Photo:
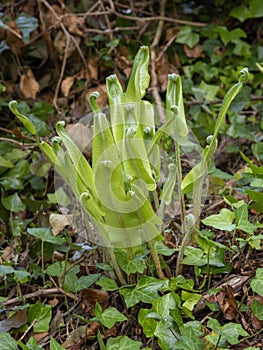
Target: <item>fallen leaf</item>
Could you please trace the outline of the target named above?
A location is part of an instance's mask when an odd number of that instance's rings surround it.
[[[65,16],[62,21],[65,26],[71,34],[77,35],[83,37],[85,33],[86,29],[85,24],[85,20],[84,16],[79,17],[75,16],[71,13],[70,16]]]
[[[82,338],[86,336],[86,332],[87,326],[85,325],[75,328],[72,332],[70,332],[65,341],[66,342],[63,342],[62,346],[67,349],[71,348]]]
[[[89,103],[89,97],[91,93],[96,91],[100,94],[97,100],[97,102],[100,107],[100,108],[104,108],[107,104],[108,99],[106,90],[107,91],[105,83],[100,85],[96,86],[98,87],[91,88],[86,92],[85,93],[85,98],[84,96],[85,103]]]
[[[20,84],[20,88],[25,97],[26,98],[30,98],[35,99],[36,97],[36,95],[39,90],[39,85],[35,78],[31,69],[29,69],[26,73],[21,76]]]
[[[59,30],[56,35],[54,39],[54,45],[56,49],[60,56],[60,59],[63,59],[65,52],[66,49],[66,56],[67,58],[71,56],[76,50],[76,44],[79,45],[81,41],[81,38],[77,36],[74,36],[74,43],[71,39],[67,47],[67,38],[65,34],[65,33],[60,30]]]
[[[88,337],[96,335],[100,327],[100,323],[96,322],[92,322],[88,324],[86,331],[86,336]]]
[[[61,91],[64,96],[67,97],[69,96],[69,93],[71,88],[74,83],[74,78],[73,76],[69,76],[67,77],[62,81],[61,86]]]
[[[89,74],[89,78],[93,80],[97,80],[98,78],[98,65],[97,58],[95,57],[89,57],[87,60],[87,67]]]
[[[220,291],[216,294],[215,299],[218,303],[223,313],[225,319],[228,320],[234,320],[238,313],[238,305],[235,298],[234,293],[232,286],[228,285],[224,285],[226,286],[223,286],[221,291]]]
[[[52,213],[50,216],[49,221],[51,226],[52,232],[55,236],[59,234],[66,226],[71,226],[72,224],[73,218],[73,214],[67,215],[61,214],[57,214]]]
[[[42,339],[46,337],[49,333],[47,332],[42,332],[40,333],[34,333],[33,336],[37,342],[41,341]]]
[[[72,139],[77,145],[82,153],[88,158],[91,159],[92,143],[93,133],[91,127],[87,126],[82,123],[78,123],[74,124],[67,124],[66,129]]]
[[[90,313],[90,314],[94,315],[94,309],[97,301],[101,306],[104,311],[108,306],[109,304],[109,296],[107,292],[100,290],[92,288],[87,288],[82,291],[81,295],[82,301],[82,308],[86,310],[85,311]]]
[[[176,38],[177,33],[178,35],[179,29],[178,27],[171,27],[167,29],[165,35],[165,40],[168,41],[169,41]]]
[[[8,332],[13,328],[18,328],[27,323],[27,310],[25,309],[23,310],[17,311],[14,315],[1,321],[0,322],[0,331],[4,332]]]
[[[6,43],[12,52],[16,54],[20,54],[20,51],[24,44],[23,42],[21,33],[17,26],[15,21],[10,21],[5,24],[12,30],[7,30],[6,33]],[[15,34],[16,32],[17,34],[17,35]]]
[[[184,45],[184,50],[187,57],[192,58],[197,58],[204,57],[204,56],[201,45],[199,44],[196,45],[192,48],[188,47],[190,46]]]

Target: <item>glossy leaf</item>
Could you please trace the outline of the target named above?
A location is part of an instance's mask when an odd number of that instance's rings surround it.
[[[51,338],[50,341],[50,350],[65,350],[65,348],[63,346],[59,345],[59,343],[53,338]]]
[[[1,350],[18,350],[18,346],[16,341],[15,340],[9,333],[3,332],[1,330],[0,335],[0,346]]]
[[[117,337],[116,337],[108,339],[106,349],[109,350],[121,350],[119,349],[126,350],[140,350],[141,344],[142,343],[131,339],[126,336],[119,336]]]
[[[257,268],[256,272],[256,276],[252,279],[250,284],[253,291],[258,294],[262,297],[263,297],[263,268]]]
[[[14,194],[7,197],[2,197],[1,200],[3,206],[8,210],[12,212],[19,212],[26,209],[26,206],[21,200],[17,193],[14,193]]]
[[[96,317],[103,325],[104,326],[110,329],[111,328],[116,324],[114,323],[121,322],[127,320],[126,316],[125,316],[115,308],[114,307],[110,307],[103,311],[102,308],[98,302],[97,301],[94,311]]]
[[[158,292],[158,290],[162,287],[163,283],[163,281],[157,279],[152,277],[145,276],[138,278],[138,282],[135,288],[128,287],[124,287],[120,289],[120,294],[124,297],[125,303],[127,307],[130,307],[136,304],[141,301],[145,303],[151,303],[156,299],[159,297]]]

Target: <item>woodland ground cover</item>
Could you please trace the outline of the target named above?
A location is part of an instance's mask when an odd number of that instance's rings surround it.
[[[0,214],[1,248],[0,267],[1,287],[0,341],[1,349],[231,349],[262,349],[263,294],[262,237],[263,142],[262,137],[262,18],[263,11],[261,1],[229,2],[224,0],[211,2],[151,1],[145,3],[105,1],[41,1],[0,4],[1,111],[0,120],[0,173],[1,195]],[[107,231],[102,222],[135,237],[124,222],[150,222],[143,232],[151,236],[131,245],[107,244]],[[121,152],[122,171],[118,168],[114,174],[113,193],[122,201],[132,200],[133,211],[117,214],[103,202],[113,198],[108,186],[111,180],[107,166]],[[85,219],[72,210],[73,200],[54,172],[55,167],[72,189],[76,198],[94,219],[91,224],[103,232],[104,244],[90,236]],[[108,120],[102,113],[109,103],[108,117],[124,115],[126,134],[120,121]],[[193,154],[193,138],[185,140],[180,133],[191,128],[199,151]],[[67,131],[80,147],[85,139],[84,157],[80,156],[68,136]],[[200,196],[199,181],[209,178],[205,196]],[[89,127],[78,131],[77,138],[72,131],[80,121]],[[244,66],[249,68],[246,80],[239,75]],[[95,191],[91,180],[96,162]],[[174,123],[180,130],[174,138],[172,130]],[[196,221],[197,211],[202,208],[200,220]],[[7,108],[10,100],[18,100],[9,106],[16,116]],[[87,139],[92,139],[92,124],[93,130],[92,151]],[[136,122],[138,114],[147,118]],[[233,95],[226,93],[234,85]],[[99,159],[105,151],[107,158]]]

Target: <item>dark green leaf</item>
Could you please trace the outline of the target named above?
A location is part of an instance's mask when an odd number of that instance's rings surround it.
[[[163,283],[164,282],[155,278],[146,276],[143,276],[138,278],[138,282],[135,288],[129,287],[125,287],[120,289],[120,293],[124,298],[127,307],[130,307],[136,304],[141,301],[146,303],[150,303],[152,302],[159,297],[158,292],[158,290],[162,287]]]
[[[253,291],[254,292],[258,294],[263,297],[263,268],[257,268],[256,273],[256,275],[252,280],[250,284]]]
[[[1,200],[2,204],[6,209],[11,211],[12,212],[19,212],[26,209],[26,205],[22,202],[17,193],[14,194],[7,197],[3,197]]]
[[[35,322],[34,327],[33,325],[34,332],[47,332],[49,329],[49,324],[51,320],[52,314],[52,309],[51,305],[44,305],[39,302],[37,302],[37,303],[30,306],[28,314],[28,322],[31,323]]]
[[[118,289],[119,288],[115,280],[105,277],[104,277],[95,283],[100,286],[101,286],[104,291],[113,291]]]
[[[115,325],[115,323],[127,320],[127,318],[115,308],[114,307],[110,307],[103,311],[99,303],[97,301],[94,311],[96,317],[104,326],[110,329],[111,328]]]
[[[191,48],[192,48],[198,43],[200,38],[198,34],[194,32],[192,27],[188,26],[181,26],[180,29],[179,33],[177,37],[176,42],[187,45]]]
[[[106,349],[109,350],[140,350],[141,344],[141,342],[135,341],[131,339],[126,336],[121,336],[117,337],[108,339]]]
[[[201,221],[206,225],[211,226],[217,229],[222,230],[228,231],[232,231],[234,230],[236,226],[233,222],[235,218],[235,216],[233,212],[228,209],[224,208],[219,212],[221,213],[217,214],[213,214]]]
[[[261,303],[257,300],[253,300],[251,307],[251,309],[253,313],[256,318],[262,321],[263,319],[263,304]]]
[[[12,338],[10,334],[5,332],[0,332],[0,346],[1,350],[18,350],[18,347],[17,343],[14,338]]]
[[[91,274],[88,276],[82,276],[77,280],[76,285],[76,291],[78,291],[82,290],[86,288],[88,288],[100,278],[101,274]]]
[[[54,236],[51,232],[49,228],[28,228],[27,231],[30,234],[44,242],[48,242],[53,244],[57,244],[59,245],[64,243],[64,239],[60,237]]]
[[[53,338],[51,338],[50,343],[50,350],[65,350],[65,348],[63,346],[59,345],[59,343]]]

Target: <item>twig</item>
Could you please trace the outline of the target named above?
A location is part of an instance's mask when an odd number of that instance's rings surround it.
[[[64,74],[65,69],[67,60],[67,54],[69,46],[71,40],[74,44],[83,62],[85,68],[86,70],[87,66],[86,61],[80,48],[74,37],[75,36],[70,35],[65,26],[62,22],[61,19],[54,10],[52,6],[45,0],[41,0],[44,5],[49,9],[57,20],[60,25],[60,26],[66,37],[66,45],[63,59],[62,66],[58,83],[57,84],[54,97],[54,101],[53,102],[56,109],[58,111],[59,109],[57,105],[57,100],[58,94],[60,87]]]
[[[115,10],[115,8],[112,0],[109,0],[110,5],[112,13],[116,15],[118,17],[127,19],[135,21],[143,22],[154,21],[162,21],[175,23],[179,24],[196,26],[200,27],[204,27],[208,24],[205,23],[188,21],[184,20],[176,19],[168,17],[167,17],[162,14],[159,16],[143,17],[139,17],[127,15],[122,14]]]
[[[13,139],[8,138],[4,138],[0,137],[0,141],[7,142],[11,142],[16,144],[24,148],[30,147],[34,147],[37,146],[37,143],[33,143],[27,144],[17,141]]]
[[[5,24],[0,20],[0,27],[4,27],[5,29],[9,31],[18,38],[21,39],[22,39],[22,36],[10,27],[9,26]]]
[[[65,292],[63,289],[59,288],[51,288],[49,289],[41,289],[34,292],[23,295],[23,300],[44,296],[52,294],[57,293],[68,296],[70,298],[76,300],[79,298],[71,293]],[[11,299],[6,301],[7,302],[0,303],[0,305],[6,306],[11,305],[22,301],[20,297],[16,297]]]
[[[176,34],[178,33],[174,34],[171,38],[165,45],[161,52],[159,54],[156,60],[157,61],[159,61],[162,57],[163,55],[174,41],[178,34]]]

